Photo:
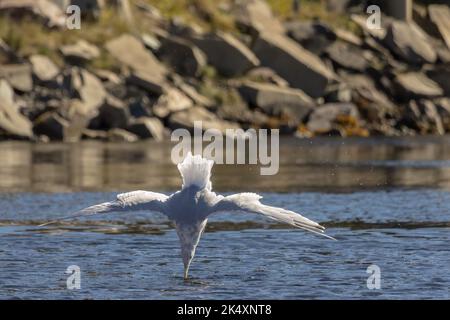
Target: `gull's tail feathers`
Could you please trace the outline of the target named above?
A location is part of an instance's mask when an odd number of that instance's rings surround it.
[[[206,188],[211,190],[211,184],[210,180],[211,172],[214,161],[204,158],[199,155],[193,156],[190,151],[183,161],[177,165],[178,170],[179,170],[183,180],[183,184],[182,187],[183,189],[188,187],[194,185],[202,189]]]

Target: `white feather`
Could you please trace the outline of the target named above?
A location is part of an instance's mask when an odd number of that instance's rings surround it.
[[[177,165],[177,167],[182,177],[183,182],[182,189],[184,189],[190,186],[194,185],[202,189],[206,188],[211,190],[211,184],[210,180],[211,172],[214,161],[203,158],[199,155],[193,156],[190,151],[183,161]]]

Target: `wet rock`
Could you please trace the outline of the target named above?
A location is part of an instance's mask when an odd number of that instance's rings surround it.
[[[193,132],[194,126],[194,122],[201,121],[203,130],[212,129],[216,129],[224,133],[226,129],[235,129],[239,128],[239,125],[235,123],[219,119],[215,114],[209,111],[204,108],[196,106],[185,110],[173,113],[169,118],[169,127],[173,130],[179,128],[183,128]]]
[[[60,50],[65,59],[75,64],[81,63],[85,62],[90,61],[100,56],[100,51],[98,47],[84,40],[80,40],[73,44],[62,46]]]
[[[383,40],[386,46],[396,54],[409,63],[414,64],[433,63],[436,61],[437,55],[425,33],[416,25],[400,21],[393,21],[388,28],[386,35]]]
[[[200,36],[191,37],[191,39],[207,56],[208,63],[216,68],[218,72],[225,76],[230,77],[242,74],[251,68],[259,65],[259,61],[252,51],[236,38],[230,34],[218,32],[217,33]]]
[[[206,65],[206,57],[201,50],[184,39],[172,36],[173,37],[168,37],[161,40],[161,45],[157,53],[161,60],[174,67],[177,72],[183,75],[192,77],[199,76],[202,70]]]
[[[16,90],[23,92],[30,92],[33,88],[33,84],[31,66],[28,64],[10,64],[6,65],[0,65],[0,77],[5,78],[12,87]]]
[[[55,4],[51,1],[47,0],[4,0],[0,2],[0,13],[6,13],[11,15],[14,17],[21,17],[27,15],[31,15],[44,22],[46,26],[51,27],[65,27],[66,23],[65,13]]]
[[[31,122],[19,112],[18,107],[14,100],[14,93],[12,88],[4,79],[0,79],[0,137],[3,136],[15,138],[29,139],[33,137],[32,128]]]
[[[440,37],[446,44],[450,50],[450,7],[447,5],[443,5],[434,4],[428,6],[428,15],[429,19],[433,24]]]
[[[275,72],[288,81],[292,87],[302,89],[305,93],[314,98],[322,96],[327,85],[335,78],[335,74],[325,66],[323,62],[316,56],[303,48],[294,41],[282,35],[271,33],[262,33],[255,42],[253,49],[263,65],[272,68]]]
[[[107,133],[107,137],[108,141],[115,142],[134,142],[138,140],[140,138],[134,134],[126,130],[118,128],[110,129]]]
[[[418,72],[408,72],[406,73],[398,74],[395,79],[396,90],[399,98],[400,99],[407,101],[414,98],[418,98],[425,97],[429,98],[438,97],[442,95],[443,91],[436,82],[430,79],[422,73]]]
[[[33,132],[37,135],[43,135],[47,136],[51,140],[63,140],[65,136],[65,129],[69,126],[69,122],[56,113],[54,112],[47,112],[38,117],[34,122]]]
[[[338,126],[343,125],[355,125],[359,120],[359,113],[356,106],[350,103],[329,103],[316,108],[311,114],[307,123],[307,129],[312,132],[316,134],[323,134],[330,133],[337,129]]]
[[[54,80],[60,71],[58,67],[47,57],[42,55],[33,55],[29,58],[34,76],[40,81],[43,82]]]
[[[146,139],[152,138],[158,141],[160,141],[164,139],[165,128],[161,121],[157,118],[153,117],[143,117],[133,121],[128,128],[129,131],[137,135],[139,138]]]
[[[369,66],[369,62],[365,59],[363,50],[362,50],[357,47],[349,45],[339,41],[338,41],[327,48],[326,52],[329,58],[338,66],[347,69],[360,72],[364,72]]]
[[[311,21],[294,21],[286,24],[287,33],[289,36],[300,44],[306,49],[316,54],[320,54],[336,40],[336,35],[331,28],[324,24],[319,22]]]
[[[154,77],[154,78],[163,79],[167,71],[164,65],[160,63],[150,51],[146,49],[142,42],[127,33],[107,42],[105,47],[111,55],[125,65],[129,67],[134,71],[138,71],[139,73]]]
[[[153,107],[153,114],[160,118],[164,118],[174,112],[186,109],[193,107],[193,101],[184,94],[179,90],[175,88],[169,88],[166,93],[160,96],[156,102]]]
[[[256,106],[262,109],[267,113],[273,115],[279,115],[284,110],[293,115],[299,120],[302,120],[312,109],[315,105],[315,102],[301,90],[297,89],[279,87],[275,85],[251,82],[246,82],[239,87],[239,91],[245,100],[251,105]]]
[[[246,1],[240,1],[234,6],[233,11],[237,25],[244,31],[253,35],[256,35],[266,30],[269,25],[271,32],[284,33],[285,29],[281,23],[273,14],[269,6],[265,1],[259,0],[250,0]]]
[[[288,87],[289,83],[278,75],[276,72],[269,68],[265,67],[258,67],[253,69],[252,69],[246,74],[246,78],[252,81],[258,82],[262,82],[274,84],[280,87]]]

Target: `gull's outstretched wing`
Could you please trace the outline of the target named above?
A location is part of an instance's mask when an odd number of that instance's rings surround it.
[[[261,214],[271,219],[291,225],[320,235],[335,240],[334,238],[325,234],[324,233],[325,228],[317,223],[295,212],[276,207],[265,205],[258,201],[262,198],[260,195],[253,193],[240,193],[224,197],[222,196],[217,196],[218,200],[210,209],[209,214],[220,212],[240,211]]]
[[[45,223],[39,226],[43,226],[63,220],[103,213],[127,211],[135,211],[144,210],[164,213],[164,204],[168,197],[167,195],[159,193],[138,190],[117,195],[117,199],[113,201],[103,203],[91,206],[56,220]]]

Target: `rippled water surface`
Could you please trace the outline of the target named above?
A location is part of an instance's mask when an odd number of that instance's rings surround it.
[[[124,145],[92,143],[35,145],[26,143],[0,143],[0,299],[25,298],[125,299],[284,298],[290,299],[307,298],[366,298],[375,299],[450,298],[450,255],[449,242],[450,220],[450,139],[439,138],[353,140],[347,139],[282,140],[280,173],[270,177],[260,177],[258,166],[216,166],[213,171],[213,187],[219,192],[255,191],[263,194],[265,203],[294,210],[324,224],[338,241],[333,241],[277,224],[255,215],[225,214],[212,217],[200,243],[190,271],[192,280],[183,281],[178,239],[173,227],[164,216],[142,212],[99,216],[38,228],[37,224],[92,204],[113,199],[117,192],[138,189],[145,189],[168,193],[178,188],[181,179],[170,160],[170,146],[151,143]],[[81,270],[81,290],[66,289],[66,267],[77,264]],[[374,263],[381,270],[381,290],[368,290],[366,269]]]

